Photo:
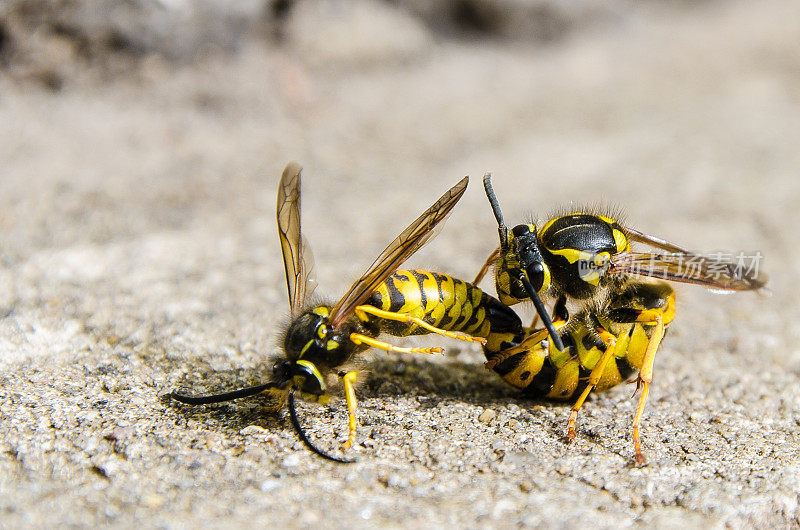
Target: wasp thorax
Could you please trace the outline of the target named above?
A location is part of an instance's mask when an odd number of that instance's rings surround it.
[[[553,219],[544,225],[539,236],[540,248],[551,271],[554,285],[563,293],[573,298],[586,299],[595,295],[600,287],[608,264],[612,256],[629,248],[627,238],[622,229],[614,220],[607,217],[584,213],[575,213]]]

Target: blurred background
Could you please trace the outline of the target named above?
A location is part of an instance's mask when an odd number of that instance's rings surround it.
[[[4,426],[0,506],[13,522],[130,523],[148,516],[151,523],[234,520],[310,524],[323,520],[444,524],[576,522],[589,514],[612,526],[628,520],[746,524],[753,521],[797,523],[797,462],[790,456],[800,423],[800,328],[795,284],[800,256],[800,148],[800,4],[795,2],[559,0],[203,0],[5,1],[0,2],[0,351]],[[547,218],[555,212],[586,206],[618,214],[627,225],[699,251],[762,253],[773,296],[715,296],[699,288],[679,288],[679,313],[663,351],[645,427],[655,465],[642,475],[628,474],[628,388],[590,404],[595,436],[576,449],[558,442],[568,408],[544,404],[535,414],[505,408],[516,396],[482,371],[479,351],[451,344],[451,357],[429,360],[379,365],[362,391],[367,425],[382,425],[354,479],[323,465],[301,450],[287,424],[248,408],[229,424],[223,416],[186,415],[157,401],[176,384],[267,378],[288,306],[273,213],[278,176],[289,159],[304,164],[303,230],[315,251],[320,294],[336,299],[398,232],[465,174],[473,183],[437,239],[407,263],[471,279],[496,243],[496,228],[479,180],[490,171],[508,223]],[[469,426],[459,435],[450,426],[439,461],[418,455],[405,433],[416,428],[429,443],[442,428],[397,395],[446,395],[440,420]],[[393,491],[417,495],[384,473],[390,462],[397,475],[425,485],[417,500],[389,501]],[[272,438],[253,442],[239,432],[252,423],[265,426]],[[542,435],[508,428],[508,421],[543,422]],[[497,454],[531,454],[538,448],[546,454],[501,465]],[[486,407],[500,410],[494,424],[472,423]],[[584,458],[598,439],[613,451]],[[708,427],[718,413],[729,414],[721,427]],[[575,510],[560,511],[558,498],[569,499]],[[146,512],[136,510],[146,487]],[[201,504],[204,494],[226,502]],[[686,427],[688,410],[701,419]]]

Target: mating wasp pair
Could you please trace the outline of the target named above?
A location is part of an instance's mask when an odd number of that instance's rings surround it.
[[[310,255],[300,227],[300,165],[290,162],[282,174],[278,192],[277,219],[292,319],[282,341],[285,359],[273,365],[274,381],[221,394],[194,397],[172,392],[171,397],[186,404],[210,404],[265,393],[274,398],[273,411],[288,405],[291,421],[301,440],[315,453],[334,462],[352,462],[321,450],[309,441],[297,417],[294,396],[321,403],[329,402],[326,381],[333,373],[341,377],[348,411],[348,437],[342,448],[350,447],[356,438],[355,370],[344,370],[355,355],[372,347],[383,350],[411,353],[436,353],[442,348],[404,348],[377,340],[381,333],[404,336],[433,333],[483,345],[487,365],[510,384],[536,396],[567,399],[584,386],[570,416],[568,437],[573,438],[576,413],[593,388],[600,390],[616,385],[639,369],[637,383],[643,388],[634,422],[636,461],[643,461],[639,440],[639,425],[651,378],[654,357],[674,312],[674,293],[667,283],[653,280],[632,280],[630,275],[666,277],[671,280],[698,283],[721,290],[745,290],[763,287],[763,280],[753,277],[733,277],[728,281],[711,280],[708,263],[701,260],[698,274],[688,275],[677,266],[679,256],[698,256],[665,241],[622,227],[608,217],[582,213],[554,218],[537,231],[535,225],[520,225],[508,232],[487,174],[483,182],[499,225],[500,243],[472,284],[445,274],[419,270],[398,270],[405,260],[427,243],[466,190],[468,178],[463,178],[399,235],[335,304],[307,304],[312,288]],[[529,298],[535,305],[545,329],[526,328],[510,306]],[[500,301],[482,291],[477,284],[495,262],[495,281]],[[647,243],[668,254],[631,253],[629,240]],[[552,316],[548,314],[540,297],[546,295],[556,299]],[[571,316],[567,307],[577,301],[579,309]]]

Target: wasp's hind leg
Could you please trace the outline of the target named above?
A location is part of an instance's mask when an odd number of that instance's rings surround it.
[[[609,360],[618,355],[620,351],[624,352],[627,347],[627,334],[620,337],[616,337],[604,330],[598,330],[599,334],[605,345],[605,349],[601,356],[593,368],[589,376],[587,385],[572,407],[568,422],[566,438],[569,441],[574,440],[576,436],[575,425],[579,411],[592,390],[597,386],[601,379]]]
[[[427,353],[425,354],[440,353],[443,351],[441,347],[418,348],[402,347],[397,346],[357,333],[352,333],[348,336],[350,341],[357,345],[365,344],[371,347],[385,351],[392,351],[402,353]]]
[[[450,331],[438,328],[428,323],[423,320],[405,313],[400,313],[381,310],[373,306],[365,305],[361,305],[354,310],[361,320],[366,320],[366,314],[374,316],[378,318],[400,322],[408,324],[414,324],[431,332],[444,336],[468,342],[476,342],[482,344],[486,344],[486,339],[482,337],[477,337],[461,332]]]
[[[665,326],[661,315],[655,317],[655,328],[649,340],[642,365],[636,380],[637,390],[642,389],[635,415],[632,424],[635,455],[635,460],[637,464],[642,465],[646,463],[646,459],[643,454],[641,449],[640,434],[640,428],[641,420],[649,392],[649,388],[652,378],[655,355],[663,339],[665,332]]]
[[[664,337],[667,327],[674,318],[676,307],[674,290],[667,283],[655,280],[631,282],[613,296],[604,312],[613,332],[616,323],[628,323],[633,324],[625,357],[626,362],[631,368],[638,369],[637,390],[642,389],[632,424],[635,462],[640,465],[647,463],[641,448],[640,426],[652,379],[655,356]]]

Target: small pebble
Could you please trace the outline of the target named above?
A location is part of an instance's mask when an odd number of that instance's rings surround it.
[[[294,453],[284,458],[281,464],[284,468],[290,469],[300,466],[301,460],[298,454]]]
[[[281,481],[277,479],[268,479],[263,481],[260,485],[260,490],[265,493],[273,491],[281,487]]]
[[[268,431],[261,427],[257,425],[249,425],[239,431],[239,434],[244,436],[257,435],[264,435],[268,434]]]
[[[496,417],[497,413],[492,409],[486,409],[479,415],[478,420],[484,423],[488,423]]]

